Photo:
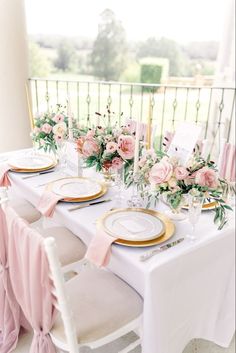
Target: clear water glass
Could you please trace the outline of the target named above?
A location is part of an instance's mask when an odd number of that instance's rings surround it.
[[[124,196],[123,194],[125,186],[124,179],[124,172],[125,174],[124,168],[124,164],[118,169],[112,169],[111,171],[114,176],[114,179],[113,186],[115,190],[115,207],[122,207],[124,202]]]
[[[64,141],[57,144],[57,152],[58,164],[57,169],[61,175],[65,175],[66,174],[67,164],[66,148],[66,144],[65,141]]]
[[[196,225],[198,222],[201,214],[204,197],[201,195],[193,195],[189,194],[188,197],[188,209],[189,207],[188,214],[188,218],[190,223],[192,227],[192,233],[188,237],[191,241],[195,241],[196,240],[196,236],[195,232],[196,228]]]

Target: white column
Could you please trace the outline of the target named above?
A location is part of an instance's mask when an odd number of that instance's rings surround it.
[[[235,83],[235,0],[225,0],[225,14],[222,14],[225,16],[224,23],[223,31],[218,54],[216,72],[215,85],[221,85],[225,87],[233,87]]]
[[[24,0],[1,0],[0,3],[0,152],[3,152],[31,146],[30,133],[30,123],[28,115],[25,87],[28,76],[28,59],[27,38],[25,17],[24,4]]]

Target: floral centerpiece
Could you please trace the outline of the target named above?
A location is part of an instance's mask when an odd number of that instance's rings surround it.
[[[65,107],[57,103],[56,109],[42,113],[35,117],[34,122],[35,126],[31,134],[32,140],[37,143],[39,149],[43,149],[46,153],[51,151],[55,153],[62,142],[67,138],[68,132],[68,117],[65,111]]]
[[[114,171],[121,168],[124,164],[125,172],[125,178],[126,178],[133,165],[135,146],[135,136],[130,131],[129,126],[123,126],[119,128],[117,125],[113,126],[110,125],[105,127],[99,126],[92,128],[81,128],[77,142],[77,151],[83,159],[87,167],[95,166],[97,171],[103,171],[107,172],[110,170]]]
[[[226,214],[227,209],[233,210],[226,203],[223,196],[224,192],[227,187],[227,182],[224,180],[219,178],[217,172],[217,168],[214,162],[208,156],[207,160],[203,159],[197,151],[189,161],[186,167],[180,164],[179,160],[175,157],[170,157],[161,152],[147,151],[142,157],[139,162],[139,183],[145,186],[149,186],[148,192],[150,198],[154,196],[156,198],[164,194],[172,209],[178,209],[185,200],[185,196],[190,192],[195,192],[202,193],[206,199],[216,202],[214,222],[218,224],[219,228],[221,230],[227,221]]]

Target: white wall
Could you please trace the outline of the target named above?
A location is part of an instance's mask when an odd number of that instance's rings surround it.
[[[25,20],[24,4],[24,0],[1,0],[0,3],[0,152],[2,152],[27,147],[31,145],[29,134],[30,132],[30,125],[28,116],[27,103],[25,91],[25,85],[28,76],[27,39]]]

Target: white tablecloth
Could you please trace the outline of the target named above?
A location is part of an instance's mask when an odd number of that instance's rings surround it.
[[[229,345],[234,332],[235,295],[234,272],[235,257],[234,253],[235,245],[233,214],[230,222],[222,231],[218,231],[213,223],[213,213],[208,211],[203,213],[197,226],[197,233],[198,239],[194,244],[186,241],[157,255],[145,263],[139,261],[139,256],[148,249],[130,248],[117,245],[112,245],[112,256],[109,268],[133,287],[141,294],[144,300],[143,329],[143,353],[181,353],[189,341],[194,338],[203,338],[214,342],[224,347]],[[112,207],[112,202],[102,204],[72,212],[66,211],[71,205],[63,203],[56,205],[55,220],[63,224],[80,237],[88,245],[95,233],[95,220]],[[53,174],[44,175],[24,180],[20,174],[11,173],[11,179],[13,184],[24,197],[36,206],[43,188],[37,185],[56,178]],[[187,221],[176,222],[176,232],[172,240],[184,236],[191,230]],[[157,208],[161,210],[166,207],[159,202]],[[111,190],[105,197],[112,195]],[[85,173],[92,173],[87,169]]]

